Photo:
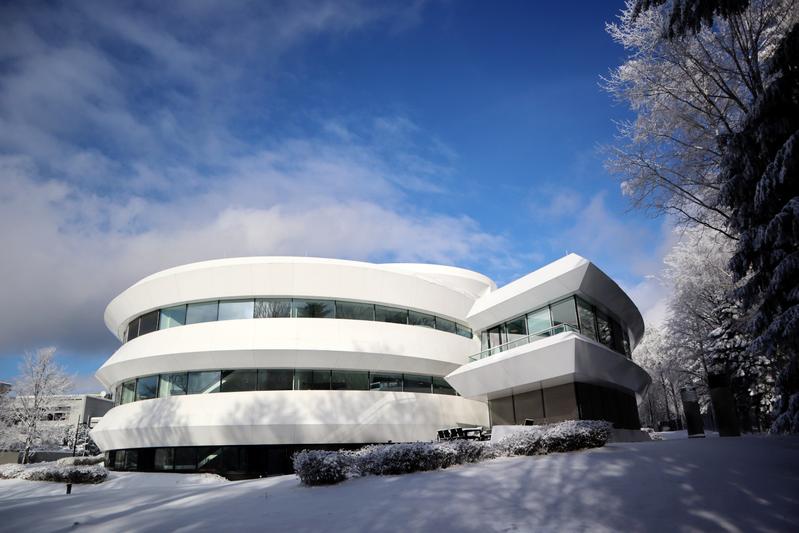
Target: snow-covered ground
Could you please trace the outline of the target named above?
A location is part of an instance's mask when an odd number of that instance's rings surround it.
[[[295,475],[230,483],[215,476],[125,473],[112,473],[108,482],[94,486],[75,486],[71,496],[64,495],[64,484],[10,480],[0,481],[0,530],[24,532],[80,530],[85,531],[311,531],[361,532],[367,531],[697,531],[799,531],[799,438],[744,437],[738,438],[680,439],[639,443],[612,444],[596,450],[546,456],[506,458],[439,471],[397,476],[356,478],[335,486],[308,488],[300,485]]]

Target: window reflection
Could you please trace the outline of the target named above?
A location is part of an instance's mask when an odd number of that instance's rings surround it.
[[[291,316],[291,299],[255,299],[254,318],[287,318]]]
[[[159,329],[166,329],[186,324],[186,305],[181,305],[163,309],[160,311]]]
[[[204,323],[205,322],[216,321],[218,317],[218,301],[213,301],[211,302],[200,302],[189,304],[187,309],[186,324]]]
[[[375,305],[375,321],[404,324],[408,324],[408,311],[401,309],[387,306]]]
[[[227,301],[219,301],[218,320],[252,319],[254,315],[254,300],[231,300]]]
[[[158,375],[143,377],[137,379],[135,399],[136,401],[155,398],[157,397],[158,381]]]
[[[299,318],[332,318],[335,316],[334,305],[332,301],[318,300],[299,300],[295,299],[293,302],[293,316]]]
[[[336,301],[336,318],[341,319],[370,320],[370,321],[375,319],[375,314],[374,305],[364,303]]]
[[[129,323],[124,338],[125,343],[144,334],[183,325],[216,321],[255,318],[285,318],[289,317],[310,318],[332,318],[388,322],[415,325],[452,333],[468,338],[473,338],[471,329],[451,320],[425,313],[405,309],[360,302],[338,301],[317,299],[260,298],[254,299],[210,301],[173,306],[154,311],[136,318]]]
[[[192,372],[188,373],[188,394],[202,394],[219,392],[221,372],[219,371],[204,371],[202,372]]]

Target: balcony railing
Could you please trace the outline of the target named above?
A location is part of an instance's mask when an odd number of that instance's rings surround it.
[[[559,325],[504,343],[494,347],[489,348],[469,357],[470,362],[475,361],[521,346],[561,333],[570,331],[580,333],[577,327],[567,324],[559,324]]]

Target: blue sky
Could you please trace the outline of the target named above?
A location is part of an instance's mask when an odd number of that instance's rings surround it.
[[[649,321],[663,317],[662,290],[655,281],[672,234],[666,222],[629,209],[616,180],[604,171],[599,146],[613,141],[614,121],[630,115],[601,90],[599,77],[624,60],[624,51],[605,34],[604,26],[623,7],[621,2],[574,4],[519,2],[352,2],[219,2],[24,4],[0,6],[0,236],[0,288],[5,300],[0,319],[0,379],[12,378],[21,352],[54,344],[81,391],[100,388],[90,375],[119,344],[103,325],[104,306],[121,290],[156,270],[195,260],[253,254],[312,255],[368,260],[441,262],[476,269],[503,284],[571,251],[593,260],[628,289]]]

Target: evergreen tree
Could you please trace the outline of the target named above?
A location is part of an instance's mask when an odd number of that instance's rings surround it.
[[[773,359],[778,366],[776,418],[772,428],[776,432],[799,432],[799,24],[794,26],[780,44],[769,65],[769,73],[773,78],[747,118],[741,131],[723,140],[722,180],[721,201],[731,209],[730,228],[739,234],[736,251],[730,263],[732,270],[743,283],[737,294],[750,313],[749,327],[754,338],[750,348],[751,354],[762,354]]]

